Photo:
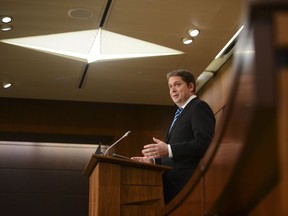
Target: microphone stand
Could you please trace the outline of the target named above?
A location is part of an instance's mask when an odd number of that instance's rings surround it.
[[[123,139],[128,136],[131,131],[126,132],[120,139],[119,139],[107,148],[105,152],[104,151],[104,156],[107,154],[110,149]]]

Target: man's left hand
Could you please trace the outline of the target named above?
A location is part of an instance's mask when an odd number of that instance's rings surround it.
[[[142,151],[142,152],[145,157],[154,158],[160,158],[168,156],[169,152],[168,151],[168,145],[164,142],[158,139],[153,137],[153,140],[155,143],[145,145],[143,150]]]

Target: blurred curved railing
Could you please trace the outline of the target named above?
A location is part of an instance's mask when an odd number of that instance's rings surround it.
[[[234,73],[233,83],[228,101],[221,121],[217,128],[214,139],[198,169],[180,193],[167,205],[162,210],[162,215],[203,215],[207,216],[224,215],[242,216],[250,213],[261,201],[279,182],[277,123],[277,70],[275,58],[274,29],[273,30],[274,12],[288,11],[288,4],[283,1],[272,1],[262,3],[257,2],[249,4],[248,23],[238,42],[234,56]]]

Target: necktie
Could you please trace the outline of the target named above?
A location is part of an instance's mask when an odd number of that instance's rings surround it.
[[[178,117],[181,113],[183,109],[184,108],[180,108],[180,106],[175,113],[174,118],[170,127],[169,131],[170,131]]]

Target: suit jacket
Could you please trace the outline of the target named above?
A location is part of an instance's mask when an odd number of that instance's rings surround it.
[[[209,105],[204,101],[196,97],[189,102],[185,107],[170,130],[167,134],[165,142],[171,146],[173,158],[168,158],[156,159],[156,163],[172,167],[173,169],[163,175],[163,182],[165,203],[169,202],[173,198],[177,195],[191,177],[200,160],[201,160],[209,146],[214,134],[215,126],[215,117]]]

